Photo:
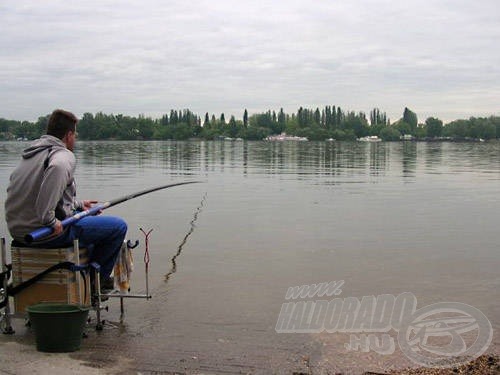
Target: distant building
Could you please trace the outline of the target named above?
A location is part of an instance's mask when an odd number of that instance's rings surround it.
[[[410,141],[414,140],[414,139],[413,135],[409,134],[405,134],[401,136],[400,139],[404,141]]]

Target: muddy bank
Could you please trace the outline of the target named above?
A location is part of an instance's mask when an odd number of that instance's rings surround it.
[[[69,372],[77,374],[274,374],[315,375],[397,375],[443,375],[466,374],[479,375],[500,374],[499,353],[484,355],[469,364],[450,369],[416,368],[404,360],[404,356],[377,356],[372,353],[359,353],[347,356],[333,350],[325,350],[325,346],[316,340],[308,340],[306,336],[295,335],[288,341],[278,340],[269,335],[267,340],[262,341],[262,332],[240,327],[235,324],[231,326],[205,322],[204,329],[200,324],[197,337],[187,334],[181,329],[170,329],[166,332],[162,323],[157,322],[151,330],[131,324],[118,324],[113,314],[106,314],[110,321],[102,332],[96,332],[90,325],[87,329],[88,337],[83,340],[81,350],[73,353],[42,353],[36,351],[34,335],[31,329],[24,327],[22,319],[14,319],[16,333],[12,335],[0,335],[0,374],[65,374]]]
[[[500,374],[500,368],[499,357],[494,355],[482,355],[475,360],[467,364],[458,367],[446,369],[432,369],[428,368],[408,369],[390,372],[389,374],[394,375],[453,375],[457,374],[480,375],[489,375]]]

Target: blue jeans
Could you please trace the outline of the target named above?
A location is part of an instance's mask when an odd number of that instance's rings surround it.
[[[100,274],[108,278],[112,271],[123,242],[125,238],[127,230],[127,225],[125,221],[119,217],[107,216],[88,216],[79,220],[64,231],[60,236],[41,243],[37,243],[37,247],[55,247],[72,245],[74,240],[78,239],[80,248],[87,248],[90,253],[90,261],[98,263],[101,267]]]

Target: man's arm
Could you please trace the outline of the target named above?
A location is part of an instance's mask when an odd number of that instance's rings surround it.
[[[61,199],[65,189],[72,179],[75,163],[74,155],[72,153],[58,152],[53,155],[49,164],[45,170],[44,175],[36,201],[35,206],[35,211],[39,219],[43,226],[52,226],[56,225],[55,229],[57,230],[55,211],[58,203]]]

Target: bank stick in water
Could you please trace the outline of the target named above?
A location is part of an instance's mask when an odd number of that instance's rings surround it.
[[[61,221],[63,228],[65,228],[73,224],[79,220],[87,216],[92,216],[97,214],[103,210],[116,205],[149,193],[160,190],[176,186],[202,182],[200,181],[189,181],[187,182],[183,182],[168,184],[148,189],[131,194],[102,203],[97,204],[87,210],[76,213],[76,214]],[[36,230],[28,234],[23,238],[28,245],[33,242],[44,238],[53,233],[53,229],[50,225]]]

